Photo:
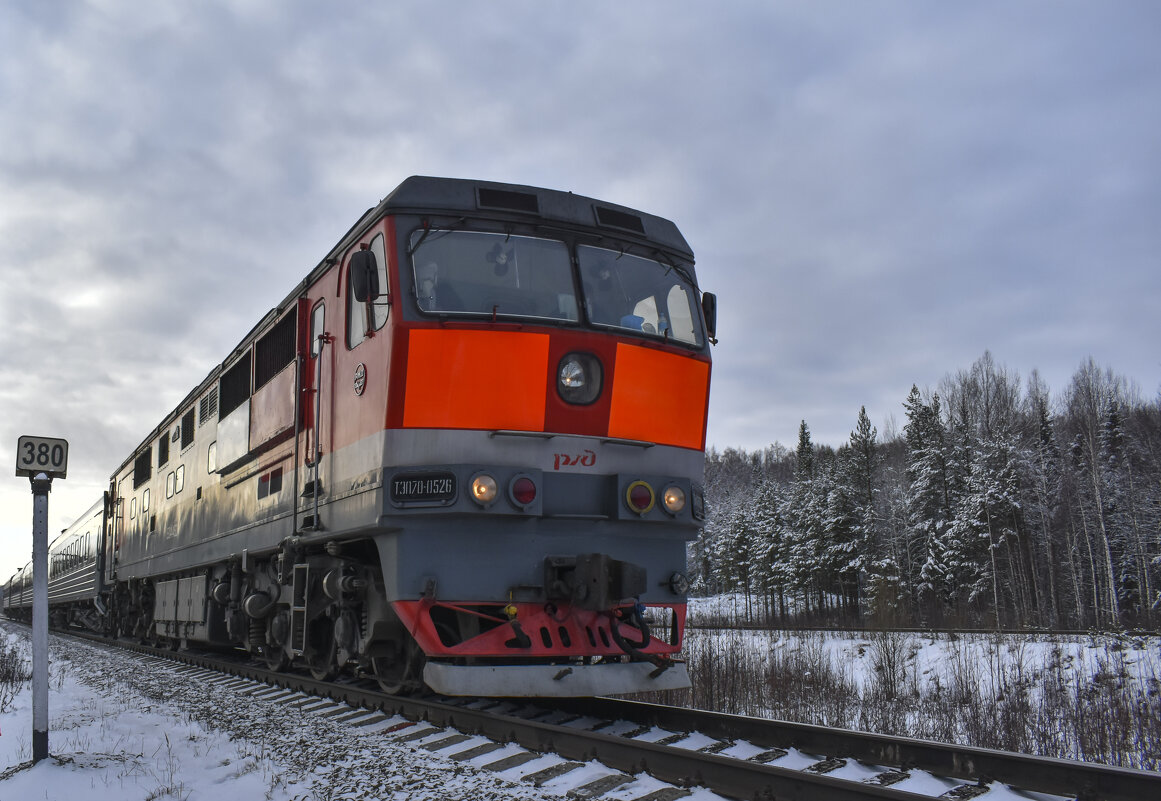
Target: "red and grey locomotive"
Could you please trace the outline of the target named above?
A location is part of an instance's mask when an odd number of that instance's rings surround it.
[[[675,226],[665,219],[570,193],[506,184],[413,176],[362,217],[324,259],[158,427],[114,473],[105,500],[52,544],[52,554],[85,533],[92,548],[54,567],[50,584],[71,581],[81,591],[55,597],[57,621],[173,644],[205,642],[243,647],[279,669],[299,663],[321,679],[352,668],[397,693],[427,686],[447,694],[553,696],[623,693],[688,685],[680,652],[685,618],[685,548],[703,519],[702,471],[716,300],[698,290],[690,248]],[[4,606],[25,613],[24,570],[10,581]]]

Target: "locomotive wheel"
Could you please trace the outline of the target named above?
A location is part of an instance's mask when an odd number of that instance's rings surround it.
[[[143,616],[139,615],[135,621],[132,632],[131,637],[135,639],[141,644],[149,644],[160,648],[159,636],[151,619],[147,619]]]
[[[282,672],[289,666],[290,660],[284,648],[266,645],[261,648],[262,657],[269,670],[277,672]]]
[[[334,637],[334,622],[329,616],[321,615],[311,623],[308,633],[309,644],[305,656],[306,662],[312,676],[318,681],[330,681],[338,674],[339,670],[337,663],[337,647]]]
[[[251,635],[258,654],[270,670],[277,672],[281,672],[287,669],[293,660],[286,650],[285,645],[288,637],[289,621],[289,614],[286,610],[268,617],[263,630],[259,635],[254,629],[253,623]]]
[[[421,677],[424,658],[416,643],[408,638],[407,642],[396,653],[372,658],[372,667],[379,686],[386,694],[405,696],[413,694],[422,689],[423,685]]]

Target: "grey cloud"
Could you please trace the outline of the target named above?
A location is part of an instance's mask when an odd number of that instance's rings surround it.
[[[1155,101],[1161,58],[1152,40],[1161,12],[1150,0],[1100,5],[1052,0],[952,6],[917,2],[731,2],[681,9],[659,2],[552,8],[533,2],[464,5],[452,13],[427,3],[267,2],[153,4],[106,0],[99,3],[8,3],[0,11],[0,272],[0,310],[6,322],[0,366],[0,459],[25,427],[66,429],[98,464],[67,492],[89,490],[307,272],[357,217],[408,174],[447,174],[553,186],[640,207],[674,219],[696,251],[702,285],[720,296],[721,324],[710,410],[710,443],[756,449],[777,440],[792,446],[802,418],[820,442],[844,442],[863,404],[881,431],[913,383],[928,387],[988,350],[1024,375],[1035,366],[1058,389],[1087,354],[1154,389],[1161,384],[1161,279],[1156,268],[1161,204],[1161,109]],[[0,500],[18,509],[16,490],[0,487]]]

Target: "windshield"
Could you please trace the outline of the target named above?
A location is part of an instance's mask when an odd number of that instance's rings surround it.
[[[650,259],[596,247],[581,245],[577,251],[587,316],[595,324],[633,330],[693,345],[701,345],[700,318],[696,311],[694,290],[676,268]]]
[[[431,231],[427,236],[417,230],[412,239],[416,294],[420,309],[427,312],[501,315],[579,321],[579,313],[567,247],[563,242],[523,236],[461,231]]]
[[[421,312],[443,315],[481,315],[531,318],[577,323],[582,319],[567,245],[559,240],[474,231],[418,230],[411,235],[412,261],[416,299]],[[576,250],[586,318],[591,323],[696,346],[703,344],[695,290],[685,272],[676,266],[614,250],[580,244]]]

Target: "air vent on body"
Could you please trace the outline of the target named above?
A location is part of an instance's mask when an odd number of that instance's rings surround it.
[[[539,210],[538,198],[535,194],[505,190],[482,188],[477,189],[478,197],[478,204],[480,208],[491,208],[517,211],[538,214]]]
[[[611,227],[643,234],[645,233],[642,218],[636,215],[601,206],[594,206],[598,224],[607,227]]]
[[[216,419],[218,411],[218,391],[215,385],[207,395],[202,398],[199,403],[199,425],[203,425],[212,419]]]
[[[251,353],[247,352],[244,356],[222,375],[219,382],[219,419],[223,419],[249,399],[251,390]]]

